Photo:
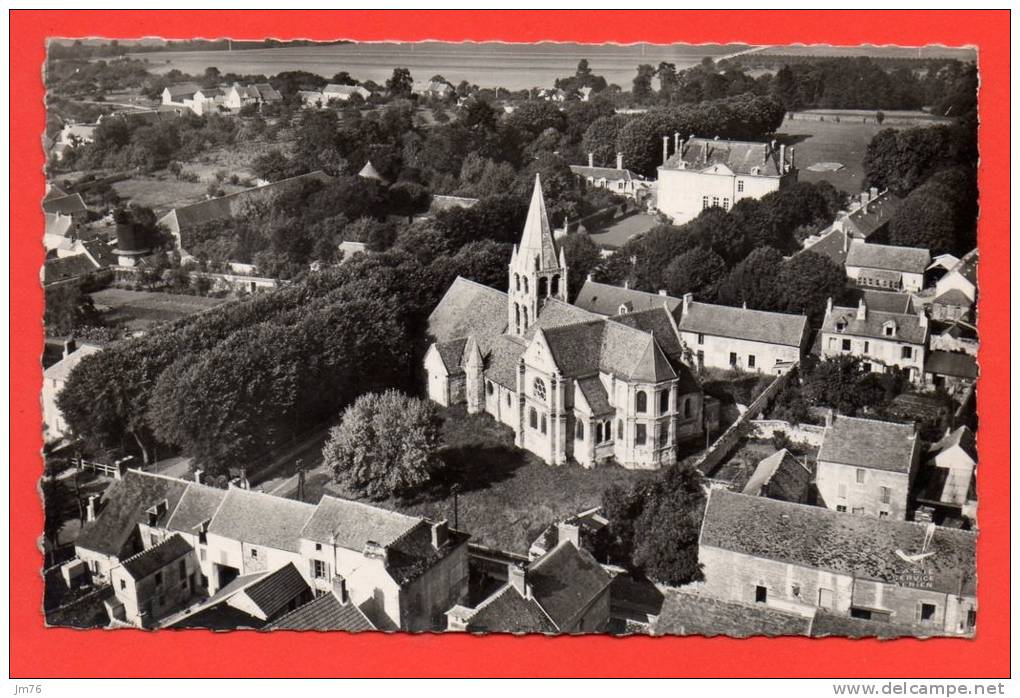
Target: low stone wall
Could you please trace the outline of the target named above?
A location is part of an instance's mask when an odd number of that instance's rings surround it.
[[[805,443],[820,448],[825,427],[808,424],[793,424],[784,420],[751,420],[752,427],[751,432],[755,438],[770,439],[778,432],[783,432],[792,442]]]

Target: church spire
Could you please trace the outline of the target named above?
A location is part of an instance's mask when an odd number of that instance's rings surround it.
[[[547,213],[541,186],[540,176],[536,174],[535,183],[519,249],[519,253],[522,258],[529,260],[538,259],[538,268],[542,270],[557,268],[559,264],[557,251]]]

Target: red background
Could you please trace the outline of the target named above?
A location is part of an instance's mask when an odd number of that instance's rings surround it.
[[[1004,677],[1009,675],[1009,24],[1009,11],[763,11],[747,12],[393,11],[382,12],[164,11],[12,11],[11,16],[11,381],[10,670],[12,677],[197,676],[620,676]],[[978,546],[980,614],[976,639],[902,640],[665,638],[555,638],[506,636],[341,634],[84,631],[43,628],[41,558],[35,542],[44,525],[36,483],[41,471],[40,407],[43,298],[39,283],[42,230],[44,95],[41,79],[45,38],[50,36],[128,38],[132,37],[279,39],[464,40],[622,42],[901,44],[977,45],[980,53],[980,288],[981,376],[979,384],[981,475],[981,533]]]

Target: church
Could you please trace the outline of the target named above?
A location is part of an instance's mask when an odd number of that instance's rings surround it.
[[[631,469],[656,469],[676,462],[680,444],[704,436],[704,429],[718,426],[718,403],[705,397],[693,372],[666,297],[659,303],[621,304],[611,317],[567,303],[568,261],[554,239],[537,176],[520,244],[513,248],[506,293],[458,276],[429,317],[428,330],[433,341],[425,356],[429,398],[444,406],[464,404],[469,413],[485,412],[514,430],[516,444],[555,466],[572,460],[588,468],[611,459]]]

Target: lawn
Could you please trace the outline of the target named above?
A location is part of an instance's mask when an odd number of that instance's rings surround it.
[[[203,201],[207,196],[208,180],[204,179],[194,183],[180,180],[164,170],[150,175],[137,175],[111,185],[118,196],[134,204],[151,208],[159,217],[173,208]],[[242,190],[243,187],[225,184],[221,187],[227,194]],[[192,167],[185,165],[185,171],[193,171]]]
[[[159,324],[171,322],[208,309],[223,303],[226,299],[166,293],[138,291],[115,288],[107,288],[91,294],[94,303],[103,313],[103,320],[110,325],[124,327],[130,331],[144,330]]]
[[[639,213],[623,218],[598,232],[590,235],[591,239],[597,246],[616,248],[620,247],[633,237],[643,234],[659,223],[657,216],[645,213]]]
[[[512,431],[486,415],[468,415],[461,408],[444,410],[442,457],[449,469],[442,481],[412,500],[390,499],[373,503],[381,507],[430,518],[454,520],[452,485],[459,485],[458,524],[460,529],[470,532],[474,542],[526,554],[530,544],[547,525],[577,512],[600,504],[603,491],[613,483],[627,484],[650,475],[646,472],[630,471],[613,464],[587,470],[577,465],[547,466],[535,456],[514,446]],[[329,481],[323,472],[310,473],[306,483],[306,501],[316,501],[321,491],[348,498],[352,496]]]

